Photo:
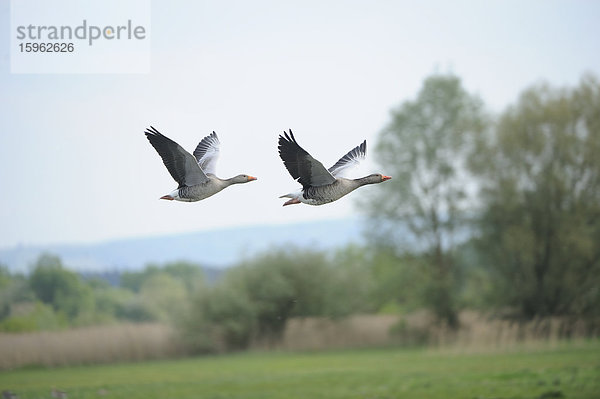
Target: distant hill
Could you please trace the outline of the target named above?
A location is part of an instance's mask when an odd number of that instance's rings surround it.
[[[264,225],[245,227],[220,229],[181,234],[122,239],[90,244],[69,244],[38,246],[19,246],[0,250],[0,263],[7,265],[11,271],[25,272],[41,253],[47,252],[57,255],[69,269],[81,272],[91,272],[139,270],[149,263],[161,263],[178,260],[184,260],[198,263],[204,266],[222,268],[270,248],[287,245],[325,249],[334,248],[353,242],[361,242],[361,225],[358,220],[346,219],[279,225]]]

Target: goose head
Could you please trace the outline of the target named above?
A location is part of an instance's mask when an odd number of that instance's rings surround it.
[[[372,174],[367,176],[360,179],[359,180],[361,184],[361,185],[370,184],[375,184],[383,182],[392,178],[391,176],[388,176],[380,174]]]
[[[241,174],[227,180],[232,184],[237,184],[246,183],[252,181],[257,180],[257,178],[246,174]]]

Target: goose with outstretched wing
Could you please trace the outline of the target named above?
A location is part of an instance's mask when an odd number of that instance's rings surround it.
[[[220,144],[218,137],[214,131],[209,135],[203,138],[198,145],[192,155],[177,143],[162,134],[151,125],[145,132],[146,137],[161,157],[165,166],[173,178],[178,184],[177,188],[169,194],[160,197],[160,199],[193,202],[205,199],[219,192],[230,185],[250,182],[257,179],[244,173],[228,179],[221,179],[216,176],[215,171],[216,162],[219,154]]]
[[[392,178],[381,174],[372,174],[368,176],[356,179],[350,179],[345,177],[347,171],[358,164],[366,155],[366,140],[346,154],[330,168],[326,169],[323,164],[314,158],[298,144],[290,128],[289,132],[279,136],[278,147],[280,157],[291,176],[301,184],[302,188],[298,191],[283,195],[279,198],[290,198],[283,206],[302,203],[310,205],[323,205],[337,200],[364,185],[380,183]]]

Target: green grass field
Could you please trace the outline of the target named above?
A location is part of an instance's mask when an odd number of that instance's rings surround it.
[[[73,367],[53,369],[25,369],[0,372],[0,388],[13,391],[18,394],[20,399],[49,398],[52,387],[68,392],[68,398],[120,398],[127,399],[172,398],[176,399],[195,398],[366,398],[600,398],[600,341],[563,345],[553,349],[531,349],[517,352],[465,354],[421,349],[387,349],[300,353],[248,353],[170,361],[161,361],[131,364]]]

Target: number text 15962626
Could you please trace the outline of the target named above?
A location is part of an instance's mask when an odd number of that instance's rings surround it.
[[[19,43],[20,52],[35,52],[58,53],[70,53],[74,52],[75,48],[73,43],[39,43],[35,42],[31,43]]]

